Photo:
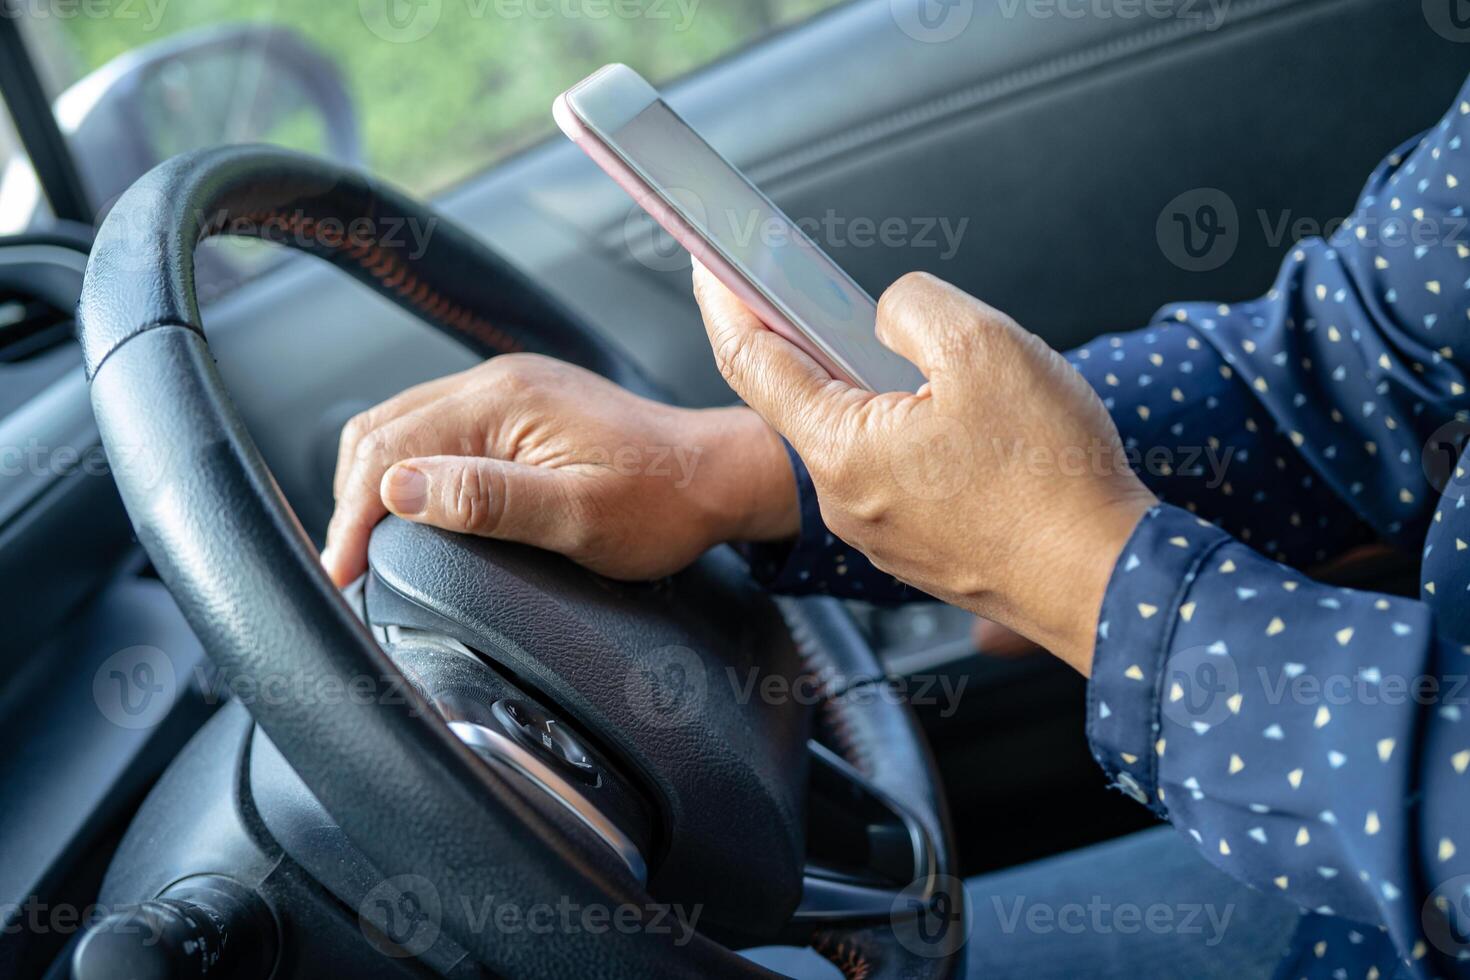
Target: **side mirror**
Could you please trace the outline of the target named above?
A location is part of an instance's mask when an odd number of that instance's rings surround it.
[[[69,136],[72,152],[92,201],[106,208],[143,173],[178,152],[220,143],[273,141],[356,165],[362,159],[356,114],[336,64],[297,33],[277,26],[241,24],[184,32],[120,55],[67,89],[54,104],[59,126]]]

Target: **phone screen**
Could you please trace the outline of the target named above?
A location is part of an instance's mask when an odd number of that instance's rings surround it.
[[[656,100],[610,132],[589,119],[607,146],[637,172],[650,187],[773,304],[851,374],[882,390],[916,390],[924,378],[905,360],[880,345],[875,336],[876,307],[872,299],[794,223],[660,100]]]

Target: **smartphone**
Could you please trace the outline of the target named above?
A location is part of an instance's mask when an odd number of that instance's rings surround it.
[[[925,379],[913,364],[883,346],[875,336],[877,304],[804,232],[672,110],[649,83],[626,65],[614,64],[601,69],[558,97],[552,112],[559,127],[636,201],[652,218],[742,300],[770,328],[805,351],[833,377],[876,392],[916,391]]]

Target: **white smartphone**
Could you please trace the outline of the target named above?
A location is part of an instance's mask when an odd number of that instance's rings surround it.
[[[813,240],[678,116],[647,81],[623,64],[608,65],[559,96],[552,111],[560,128],[649,213],[651,217],[751,308],[764,324],[804,350],[834,377],[876,392],[916,391],[925,379],[911,362],[884,347],[876,338],[876,303]]]

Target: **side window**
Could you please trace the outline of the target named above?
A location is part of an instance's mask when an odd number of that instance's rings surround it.
[[[549,106],[556,93],[603,63],[622,60],[657,82],[679,75],[838,2],[834,0],[750,0],[736,4],[697,0],[341,0],[289,3],[278,0],[90,0],[86,3],[27,4],[22,26],[95,203],[104,206],[154,163],[178,151],[221,142],[269,141],[333,156],[368,168],[418,194],[430,194],[476,173],[550,132]]]

